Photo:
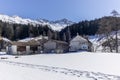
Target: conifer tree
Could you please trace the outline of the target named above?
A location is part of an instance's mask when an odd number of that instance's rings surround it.
[[[48,39],[51,40],[52,38],[52,33],[49,29],[48,31]]]
[[[71,39],[71,36],[70,27],[68,27],[68,43]]]
[[[66,34],[64,32],[63,36],[63,40],[66,41]]]

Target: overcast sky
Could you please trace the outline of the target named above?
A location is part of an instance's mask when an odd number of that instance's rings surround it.
[[[85,20],[85,19],[89,20],[101,17],[110,15],[110,12],[114,9],[120,12],[120,0],[0,0],[0,13],[12,16],[12,15],[16,15],[20,16],[24,18],[30,18],[35,19],[44,18],[50,20],[55,20],[65,18],[69,19],[73,21],[78,21]]]

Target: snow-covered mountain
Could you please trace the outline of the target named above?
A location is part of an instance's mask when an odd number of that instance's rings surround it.
[[[48,24],[46,25],[51,26],[49,27],[56,31],[60,31],[66,27],[67,26],[74,24],[76,22],[69,21],[69,20],[64,18],[64,19],[54,21],[50,21],[45,19],[39,19],[38,21],[43,24]]]
[[[69,19],[63,18],[65,19],[57,20],[50,23],[57,24],[66,25],[70,25],[74,24],[74,22],[67,20]]]
[[[43,25],[47,25],[52,29],[56,31],[60,31],[67,26],[74,24],[75,23],[66,19],[63,19],[55,21],[51,21],[43,19],[35,20],[30,19],[26,18],[27,19],[14,15],[16,16],[10,16],[2,14],[0,14],[0,20],[4,22],[14,23],[21,24],[27,24],[38,25],[36,24]]]

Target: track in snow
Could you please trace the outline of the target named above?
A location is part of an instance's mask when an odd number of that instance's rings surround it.
[[[120,76],[110,75],[97,72],[99,73],[92,72],[84,71],[83,71],[72,69],[65,68],[55,67],[42,65],[38,65],[25,63],[16,62],[4,60],[0,60],[0,62],[5,63],[11,65],[17,66],[30,68],[37,69],[44,71],[47,71],[57,73],[61,73],[67,75],[69,75],[79,77],[85,77],[95,80],[120,80]]]

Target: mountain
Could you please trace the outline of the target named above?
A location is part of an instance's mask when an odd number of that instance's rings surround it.
[[[61,24],[62,25],[71,25],[75,23],[76,22],[69,21],[68,19],[64,18],[64,19],[53,21],[52,23],[56,24],[57,23]]]
[[[39,25],[48,25],[51,29],[56,31],[60,31],[67,26],[74,24],[75,23],[66,19],[63,19],[55,21],[51,21],[43,19],[35,20],[30,19],[26,18],[27,19],[14,15],[16,16],[7,16],[9,15],[0,14],[0,20],[4,22],[12,23],[21,24],[26,24]]]
[[[50,26],[51,29],[55,31],[60,31],[66,27],[71,25],[75,23],[76,22],[69,21],[69,20],[64,18],[64,19],[54,21],[50,21],[45,19],[42,19],[36,20],[43,24],[45,24],[49,26]]]

